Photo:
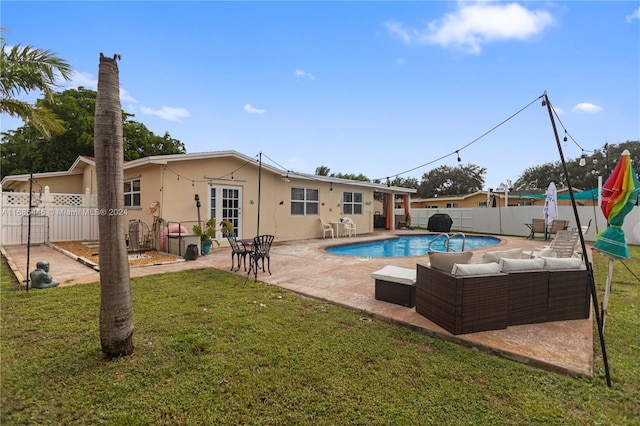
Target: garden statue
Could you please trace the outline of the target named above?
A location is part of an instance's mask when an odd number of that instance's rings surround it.
[[[31,287],[33,288],[40,289],[58,286],[59,282],[54,281],[49,273],[49,262],[45,261],[38,261],[36,265],[36,269],[30,273]]]

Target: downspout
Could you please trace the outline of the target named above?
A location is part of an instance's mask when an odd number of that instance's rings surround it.
[[[386,218],[385,229],[388,230],[392,230],[391,226],[393,222],[393,218],[392,199],[393,194],[389,193],[385,194],[385,202]]]
[[[408,229],[411,225],[412,220],[410,211],[409,194],[405,194],[403,197],[404,206],[405,212],[405,216],[406,226]]]

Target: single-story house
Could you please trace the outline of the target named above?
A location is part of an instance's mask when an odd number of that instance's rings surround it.
[[[478,191],[473,193],[429,198],[411,198],[410,203],[412,208],[435,208],[439,209],[452,208],[465,208],[517,206],[543,206],[545,202],[545,191],[516,191],[507,193],[496,191]],[[568,196],[569,191],[568,188],[561,188],[557,190],[559,206],[570,206],[571,202]],[[594,200],[583,197],[576,198],[578,204],[588,206],[597,205],[597,195]],[[578,189],[574,189],[574,195],[583,192]],[[398,208],[400,203],[396,202]]]
[[[364,181],[349,180],[283,170],[261,162],[261,156],[252,157],[231,150],[199,153],[150,156],[124,163],[124,198],[127,221],[139,220],[151,227],[157,216],[167,222],[182,223],[189,231],[199,219],[203,221],[213,217],[218,221],[226,220],[232,223],[239,238],[251,238],[257,234],[274,234],[278,241],[318,238],[323,236],[320,217],[327,222],[335,222],[345,215],[354,219],[358,234],[372,232],[375,227],[395,229],[394,201],[398,195],[408,201],[410,194],[415,193],[415,189],[396,187]],[[33,183],[51,193],[80,194],[97,194],[95,158],[80,155],[67,171],[33,174]],[[1,183],[3,192],[30,192],[30,174],[6,176]],[[201,207],[197,208],[196,195],[199,199]]]

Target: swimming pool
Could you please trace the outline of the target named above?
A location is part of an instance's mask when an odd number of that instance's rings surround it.
[[[326,249],[328,253],[347,256],[362,257],[399,257],[422,256],[427,255],[429,250],[429,244],[439,235],[433,234],[426,234],[424,235],[405,235],[390,239],[361,243],[342,245],[330,247]],[[464,251],[472,249],[495,245],[501,242],[499,238],[487,236],[466,236]],[[460,251],[462,246],[462,235],[455,235],[450,240],[449,246],[451,251]],[[446,251],[444,238],[438,238],[431,246],[431,250],[438,251]]]

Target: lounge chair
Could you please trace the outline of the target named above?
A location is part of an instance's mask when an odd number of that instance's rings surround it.
[[[528,225],[530,229],[530,233],[528,237],[526,238],[535,239],[535,235],[536,233],[543,234],[545,239],[547,238],[546,231],[546,225],[544,219],[532,219],[532,221],[531,225]]]
[[[568,258],[577,256],[575,251],[580,239],[578,231],[558,230],[550,245],[537,249],[536,249],[524,254],[528,254],[530,258],[545,257],[551,257]]]
[[[548,230],[549,237],[558,233],[558,231],[565,230],[567,230],[568,226],[568,221],[566,220],[553,220],[551,225]]]

